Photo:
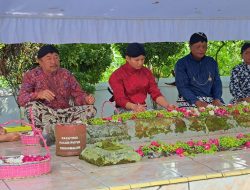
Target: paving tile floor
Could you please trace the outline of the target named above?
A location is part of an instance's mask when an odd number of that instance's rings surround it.
[[[149,190],[154,188],[149,186],[151,186],[159,184],[160,186],[169,185],[161,189],[192,189],[198,189],[201,187],[201,183],[206,184],[213,184],[210,186],[203,186],[206,190],[215,184],[221,189],[220,185],[215,183],[217,181],[225,181],[222,183],[235,184],[229,178],[223,177],[223,172],[246,171],[250,171],[250,149],[243,150],[220,152],[213,155],[199,155],[195,157],[181,157],[175,156],[152,159],[143,158],[142,161],[135,163],[110,166],[100,167],[93,165],[81,160],[77,156],[71,157],[60,157],[55,155],[55,145],[49,148],[52,155],[51,165],[52,163],[52,170],[50,174],[21,179],[16,179],[0,180],[0,190],[27,190],[27,188],[34,190],[46,189],[47,190],[72,190],[85,189],[89,190],[96,189],[127,189],[131,188],[138,189],[148,186]],[[46,151],[39,146],[23,146],[18,142],[12,142],[10,143],[0,143],[0,155],[3,156],[7,155],[34,154]],[[236,176],[245,180],[249,179],[249,175]],[[213,179],[207,180],[208,176],[212,176]],[[183,183],[177,184],[178,180]],[[245,185],[244,183],[241,187]]]

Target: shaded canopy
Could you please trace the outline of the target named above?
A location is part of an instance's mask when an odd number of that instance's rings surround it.
[[[205,32],[210,40],[250,40],[250,21],[249,0],[70,0],[66,1],[58,0],[0,0],[0,43],[19,43],[23,42],[52,43],[58,44],[65,43],[107,43],[130,42],[176,42],[187,41],[192,33],[197,32]]]

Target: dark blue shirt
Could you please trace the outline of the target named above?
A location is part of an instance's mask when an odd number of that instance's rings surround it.
[[[217,62],[213,58],[208,56],[204,56],[200,61],[194,59],[191,54],[179,59],[175,66],[176,84],[180,96],[182,96],[188,103],[193,104],[198,100],[197,96],[206,97],[211,97],[214,99],[218,99],[223,102],[222,97],[221,99],[222,93],[222,83],[219,75]]]

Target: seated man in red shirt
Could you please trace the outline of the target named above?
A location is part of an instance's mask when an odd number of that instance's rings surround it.
[[[155,79],[151,71],[147,68],[143,66],[145,58],[145,51],[143,45],[138,43],[132,43],[127,46],[126,52],[126,63],[116,70],[112,74],[109,80],[109,83],[113,91],[114,99],[116,103],[116,107],[118,107],[121,112],[126,111],[132,111],[137,112],[146,111],[147,107],[146,102],[147,94],[150,94],[153,100],[159,105],[167,109],[170,105],[161,93],[155,81]]]
[[[42,128],[48,145],[54,144],[54,128],[56,123],[68,123],[81,122],[81,119],[87,119],[95,116],[96,110],[94,106],[95,98],[83,91],[73,75],[67,70],[60,67],[59,54],[58,50],[53,45],[45,45],[40,48],[37,55],[39,66],[29,71],[24,75],[22,85],[19,93],[18,100],[19,105],[26,108],[26,113],[29,119],[29,108],[32,107],[36,127]],[[71,99],[74,104],[73,108],[70,104]]]

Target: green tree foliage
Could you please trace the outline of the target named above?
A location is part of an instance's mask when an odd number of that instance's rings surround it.
[[[0,86],[4,87],[9,86],[12,90],[13,95],[16,99],[18,93],[19,87],[20,83],[21,84],[23,73],[27,70],[34,64],[35,60],[35,55],[37,51],[39,45],[37,44],[28,43],[25,43],[21,44],[15,44],[5,45],[1,44],[0,49],[0,74],[2,81]]]
[[[124,64],[125,60],[124,57],[122,57],[120,53],[116,48],[116,44],[112,44],[111,46],[112,54],[112,62],[109,67],[108,67],[104,73],[102,73],[102,78],[101,76],[100,82],[106,82],[108,81],[111,74],[112,73],[123,64]]]
[[[76,77],[79,82],[86,91],[90,92],[94,92],[94,84],[98,83],[100,80],[107,67],[111,64],[112,60],[112,56],[111,45],[105,44],[67,44],[63,45],[57,45],[60,53],[61,65],[65,68],[71,71]]]
[[[208,48],[207,55],[209,55],[213,57],[218,63],[220,74],[222,76],[230,76],[232,68],[242,62],[241,53],[240,55],[240,50],[244,42],[242,41],[213,41],[208,43]]]

